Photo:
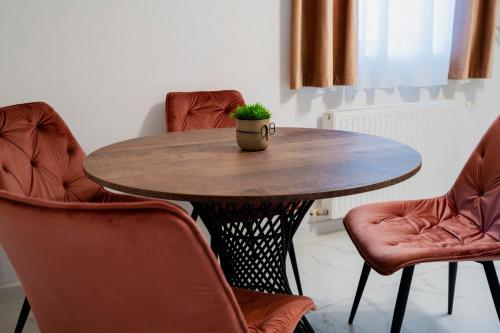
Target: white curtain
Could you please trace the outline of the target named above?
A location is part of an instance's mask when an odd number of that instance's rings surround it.
[[[383,88],[401,86],[426,87],[447,84],[451,48],[455,0],[359,0],[358,12],[359,18],[358,79],[357,88]]]

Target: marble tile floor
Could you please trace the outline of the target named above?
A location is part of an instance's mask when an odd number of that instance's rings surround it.
[[[317,333],[336,332],[362,333],[367,332],[373,333],[389,331],[401,273],[386,277],[372,271],[369,279],[353,325],[348,325],[347,321],[363,262],[345,232],[339,232],[323,235],[316,235],[306,232],[302,232],[294,239],[302,278],[304,293],[312,297],[318,306],[318,310],[307,316]],[[447,316],[447,263],[435,263],[418,265],[415,271],[402,332],[413,333],[428,333],[451,332],[455,333],[476,332],[481,333],[500,332],[500,323],[497,316],[482,266],[476,263],[459,263],[453,316]],[[0,333],[12,333],[23,299],[22,288],[0,288]],[[24,333],[38,333],[35,319],[30,316]],[[500,263],[496,263],[497,270],[500,274]]]

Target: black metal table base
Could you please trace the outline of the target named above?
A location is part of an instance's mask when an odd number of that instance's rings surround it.
[[[286,260],[293,237],[305,215],[314,201],[300,201],[298,202],[267,202],[255,204],[247,203],[192,203],[210,233],[212,248],[218,255],[222,269],[230,285],[237,287],[272,293],[293,294],[286,274]],[[314,332],[304,316],[298,328],[302,332]]]

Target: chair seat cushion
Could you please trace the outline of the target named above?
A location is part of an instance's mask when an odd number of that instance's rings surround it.
[[[301,296],[263,293],[239,288],[232,288],[248,326],[248,331],[251,333],[289,333],[293,332],[302,316],[315,308],[313,301],[309,297]]]
[[[404,267],[424,262],[439,261],[484,260],[491,260],[500,259],[500,241],[494,232],[483,232],[480,226],[470,219],[458,213],[449,197],[444,196],[431,199],[408,201],[399,201],[364,205],[351,210],[344,219],[344,224],[348,233],[362,256],[371,267],[381,274],[388,275]]]

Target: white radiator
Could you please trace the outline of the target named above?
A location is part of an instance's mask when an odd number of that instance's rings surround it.
[[[323,127],[327,129],[335,129],[359,132],[387,137],[409,145],[418,150],[422,156],[423,162],[421,171],[415,176],[406,181],[391,187],[361,194],[325,200],[319,204],[323,212],[328,211],[329,219],[343,218],[350,209],[362,204],[374,202],[422,198],[441,195],[449,190],[460,170],[465,159],[461,150],[462,144],[462,137],[457,125],[465,120],[466,105],[456,102],[441,101],[443,102],[431,102],[407,103],[395,105],[367,107],[326,111],[323,116]]]

